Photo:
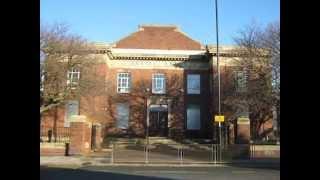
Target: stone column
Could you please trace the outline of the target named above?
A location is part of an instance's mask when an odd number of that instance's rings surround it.
[[[90,152],[91,148],[90,149],[91,139],[91,123],[87,122],[86,117],[84,116],[75,115],[71,117],[70,126],[70,150],[69,154],[72,155],[82,155]]]

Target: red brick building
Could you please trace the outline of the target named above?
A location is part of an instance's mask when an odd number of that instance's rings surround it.
[[[56,119],[58,127],[67,127],[71,115],[85,115],[91,122],[101,122],[103,129],[103,133],[107,136],[144,137],[149,122],[149,136],[162,136],[174,138],[181,137],[211,138],[213,133],[212,116],[216,110],[214,102],[213,74],[215,62],[213,58],[215,50],[206,48],[198,42],[192,39],[175,26],[141,25],[137,31],[111,45],[100,44],[98,55],[101,61],[97,67],[98,74],[104,77],[106,86],[103,95],[88,96],[70,100],[55,112],[50,111],[43,115],[41,123],[51,127]],[[222,62],[227,61],[233,57],[230,49],[221,49]],[[69,77],[80,78],[80,71],[69,72]]]

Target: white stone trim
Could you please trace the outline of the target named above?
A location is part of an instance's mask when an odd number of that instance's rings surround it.
[[[127,54],[136,53],[147,54],[164,55],[203,55],[207,52],[204,50],[171,50],[153,49],[130,49],[116,48],[112,48],[111,51],[112,53]]]
[[[70,118],[70,122],[88,122],[86,120],[86,116],[82,115],[72,115]]]
[[[208,70],[210,67],[208,63],[209,62],[198,62],[184,61],[186,62],[178,61],[161,61],[141,60],[108,60],[107,63],[109,68],[115,68],[122,69],[120,68],[127,69],[160,69],[181,70],[186,69],[195,70]]]

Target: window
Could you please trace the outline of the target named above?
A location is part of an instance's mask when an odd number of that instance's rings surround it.
[[[191,75],[187,75],[187,93],[190,94],[200,94],[200,75],[198,74],[193,74]]]
[[[117,128],[126,129],[128,128],[129,116],[129,105],[125,103],[120,103],[118,104],[117,105],[117,117],[116,115],[117,121]]]
[[[187,108],[187,129],[190,130],[199,130],[200,128],[200,106],[198,105],[193,104],[189,104]]]
[[[45,73],[43,69],[41,70],[40,71],[40,91],[43,91],[44,89],[45,74]]]
[[[236,91],[239,92],[246,92],[247,88],[247,73],[244,71],[237,71],[236,70],[235,75]]]
[[[117,92],[120,93],[128,93],[130,89],[130,80],[131,82],[130,74],[128,73],[118,73],[117,82]]]
[[[74,100],[70,101],[68,101],[66,105],[66,117],[64,125],[66,127],[70,127],[70,119],[72,115],[79,115],[79,102]]]
[[[164,94],[165,92],[165,78],[164,74],[153,74],[152,81],[152,93],[159,94]]]
[[[73,68],[75,67],[71,68],[72,69],[68,71],[68,76],[67,85],[69,85],[73,88],[74,88],[78,85],[80,78],[80,69],[78,68]]]

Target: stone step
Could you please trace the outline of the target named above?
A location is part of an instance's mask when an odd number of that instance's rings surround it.
[[[145,143],[146,141],[146,139],[144,138],[129,138],[131,139],[125,138],[118,138],[116,139],[109,139],[111,140],[106,139],[105,142],[110,143],[110,142],[119,143]],[[156,137],[150,137],[149,139],[149,143],[152,142],[172,142],[176,143],[177,142],[173,140],[168,138]]]
[[[111,148],[113,143],[117,145],[117,147],[138,144],[144,145],[147,142],[145,138],[112,138],[108,139],[105,139],[102,146],[105,148]],[[176,144],[179,143],[171,139],[164,137],[149,137],[149,144]]]
[[[161,145],[161,144],[176,148],[178,147],[182,147],[190,149],[208,149],[212,148],[211,145],[207,145],[209,144],[211,140],[207,139],[185,139],[182,144],[179,142],[175,141],[175,140],[164,137],[149,137],[149,145]],[[106,139],[104,142],[102,147],[112,149],[112,143],[114,143],[115,144],[117,148],[122,147],[135,146],[139,146],[139,145],[143,146],[147,143],[145,138],[113,138],[111,139]]]

